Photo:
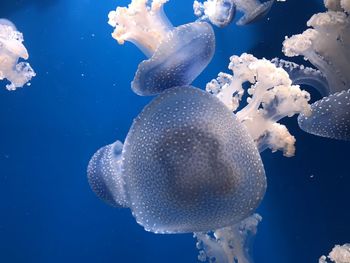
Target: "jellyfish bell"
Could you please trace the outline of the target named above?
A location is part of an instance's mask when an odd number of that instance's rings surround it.
[[[299,127],[305,131],[312,134],[324,137],[341,140],[350,141],[350,88],[349,90],[336,93],[317,101],[311,105],[312,115],[308,117],[309,116],[300,115],[298,118]]]
[[[267,15],[274,3],[274,0],[271,0],[266,2],[260,3],[260,1],[256,0],[235,0],[238,10],[244,12],[244,15],[237,21],[237,25],[244,25],[256,22],[262,18]]]
[[[115,29],[112,35],[121,45],[126,41],[130,41],[142,50],[149,59],[141,62],[135,75],[132,85],[133,91],[139,95],[147,96],[159,94],[164,90],[175,86],[188,85],[201,73],[211,60],[214,54],[215,48],[215,36],[213,30],[210,25],[204,22],[199,22],[191,23],[174,28],[165,15],[163,11],[163,4],[167,2],[166,0],[155,0],[151,1],[139,0],[132,0],[128,7],[118,7],[116,10],[109,13],[109,22]]]
[[[93,192],[101,199],[107,203],[113,206],[118,207],[126,207],[128,203],[124,188],[124,183],[121,170],[122,155],[123,145],[120,141],[117,141],[112,144],[103,147],[97,151],[91,159],[89,163],[87,172],[88,174],[88,181]]]
[[[9,20],[8,19],[0,18],[0,25],[7,26],[11,27],[13,30],[17,30],[16,26]]]
[[[122,172],[130,207],[138,223],[142,225],[146,230],[158,233],[180,233],[206,231],[230,225],[240,221],[253,213],[262,199],[266,188],[266,181],[263,165],[254,142],[232,113],[227,109],[225,105],[212,95],[192,87],[177,87],[166,90],[149,104],[135,120],[127,136],[123,150]]]
[[[208,23],[202,22],[196,22],[177,27],[168,34],[163,40],[151,58],[140,63],[138,69],[132,82],[132,89],[136,94],[145,96],[159,94],[165,89],[192,83],[195,78],[202,72],[212,58],[215,50],[215,38],[212,28]]]

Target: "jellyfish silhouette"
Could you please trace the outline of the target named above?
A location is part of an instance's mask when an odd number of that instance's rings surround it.
[[[266,180],[263,165],[258,151],[252,139],[243,126],[221,101],[211,94],[192,87],[176,87],[167,90],[152,101],[135,120],[126,138],[120,160],[120,143],[115,151],[115,146],[108,146],[97,152],[91,160],[88,171],[89,181],[96,194],[111,204],[129,207],[136,219],[146,230],[158,233],[179,233],[207,231],[233,225],[251,215],[258,206],[264,195],[266,187]],[[121,167],[117,164],[121,159]]]
[[[328,11],[316,14],[311,17],[307,24],[310,28],[303,32],[286,39],[283,44],[283,52],[290,57],[302,55],[320,70],[321,74],[308,74],[311,72],[306,68],[292,65],[293,70],[292,79],[298,81],[302,84],[310,85],[316,88],[324,98],[316,102],[312,106],[312,115],[308,116],[300,115],[298,119],[300,128],[309,133],[325,137],[343,140],[350,140],[349,132],[350,128],[350,105],[349,100],[350,78],[349,74],[350,70],[350,20],[349,16],[350,12],[350,8],[347,1],[334,0],[336,1],[324,1]]]
[[[222,27],[226,26],[231,23],[235,15],[237,10],[243,13],[243,16],[237,21],[236,25],[244,25],[256,22],[266,15],[270,10],[275,0],[270,0],[262,3],[258,0],[208,0],[202,3],[196,0],[193,5],[194,12],[197,17],[199,17],[199,20],[207,20],[218,27]]]
[[[134,92],[143,96],[159,94],[164,90],[172,87],[186,85],[190,84],[201,73],[211,60],[214,54],[215,46],[215,36],[212,28],[208,23],[202,22],[191,23],[179,26],[174,28],[169,21],[163,11],[163,4],[168,1],[162,0],[155,0],[151,1],[141,0],[133,0],[127,8],[117,7],[117,10],[109,12],[109,24],[116,28],[112,35],[121,45],[126,41],[130,41],[142,50],[149,59],[140,63],[137,71],[131,85]]]

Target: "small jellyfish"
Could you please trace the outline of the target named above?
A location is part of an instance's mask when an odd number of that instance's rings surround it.
[[[198,239],[197,246],[199,253],[198,259],[203,262],[207,261],[221,263],[232,263],[236,262],[241,263],[252,263],[253,261],[251,253],[253,245],[254,238],[257,232],[257,227],[263,218],[257,214],[253,214],[253,215],[232,226],[220,229],[207,233],[194,233],[194,236]]]
[[[6,85],[7,90],[14,90],[20,87],[22,87],[36,75],[29,63],[23,62],[18,62],[19,58],[28,59],[29,55],[24,45],[22,44],[23,40],[23,35],[18,31],[13,23],[5,19],[0,19],[0,80],[6,79],[11,83]]]
[[[115,156],[119,162],[119,152],[110,154],[110,149],[96,154],[91,162],[93,171],[90,177],[92,188],[105,200],[118,203],[122,199],[122,205],[129,206],[137,222],[147,230],[157,233],[205,232],[235,224],[251,215],[262,200],[266,189],[266,179],[262,162],[256,146],[244,127],[219,99],[208,93],[192,87],[177,87],[166,90],[149,104],[134,121],[125,141],[122,153],[121,174],[118,166],[110,164]],[[115,180],[106,180],[106,176],[116,177],[118,187],[113,186]],[[122,193],[110,194],[121,189]],[[108,171],[117,167],[117,172]]]
[[[113,206],[119,207],[123,207],[127,206],[127,200],[124,188],[124,184],[121,171],[121,161],[122,155],[123,145],[119,140],[114,143],[103,147],[97,151],[91,159],[88,166],[88,181],[91,188],[98,197],[107,203]]]
[[[307,23],[310,28],[303,32],[286,39],[283,44],[283,52],[290,57],[301,55],[319,69],[319,70],[326,79],[327,85],[321,76],[311,75],[307,78],[306,74],[304,74],[303,84],[310,84],[318,90],[324,98],[312,105],[312,116],[299,115],[299,124],[302,129],[312,134],[336,139],[349,140],[349,133],[350,125],[349,116],[350,108],[348,92],[350,88],[350,16],[350,0],[326,0],[325,5],[328,11],[313,15]],[[319,79],[318,83],[313,80]]]
[[[232,0],[208,0],[203,3],[197,2],[199,1],[194,1],[193,5],[194,13],[198,17],[200,21],[210,21],[214,25],[218,27],[224,27],[230,24],[235,16],[236,12],[236,6]]]
[[[245,14],[237,21],[237,25],[244,25],[256,22],[267,14],[270,10],[275,0],[270,0],[262,3],[258,0],[208,0],[203,3],[201,3],[196,0],[193,5],[195,15],[201,19],[199,20],[209,20],[213,24],[217,26],[222,27],[227,26],[233,19],[237,10]]]
[[[308,116],[300,115],[298,121],[300,128],[309,133],[320,136],[330,138],[349,141],[350,139],[350,89],[348,90],[335,93],[316,102],[311,105],[312,116]]]
[[[130,41],[142,50],[149,59],[145,60],[139,64],[137,71],[131,85],[134,92],[143,96],[159,94],[164,90],[172,87],[186,85],[190,84],[205,68],[211,60],[214,54],[215,48],[215,36],[212,28],[207,22],[198,22],[186,24],[174,28],[168,20],[163,11],[163,5],[168,0],[155,0],[151,1],[143,0],[132,0],[128,7],[117,7],[117,10],[109,12],[109,24],[115,28],[112,35],[121,45],[126,41]]]

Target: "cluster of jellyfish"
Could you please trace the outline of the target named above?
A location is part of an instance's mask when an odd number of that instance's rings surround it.
[[[98,197],[113,206],[130,208],[137,222],[147,230],[156,233],[194,233],[199,251],[198,260],[221,263],[248,263],[253,261],[250,254],[252,239],[262,218],[254,213],[264,196],[267,186],[264,168],[260,155],[263,150],[282,151],[287,158],[295,154],[295,138],[289,132],[286,126],[279,123],[282,118],[298,115],[299,126],[309,133],[325,137],[350,141],[350,81],[348,73],[350,68],[350,0],[325,0],[326,12],[314,15],[307,23],[310,28],[303,33],[286,39],[283,44],[283,53],[289,57],[301,55],[316,67],[310,68],[280,59],[259,59],[250,54],[235,55],[230,58],[229,68],[233,74],[220,72],[217,78],[207,83],[205,91],[189,85],[211,62],[215,48],[215,36],[210,23],[221,28],[230,24],[238,11],[244,13],[236,24],[241,25],[252,23],[266,15],[273,4],[273,0],[261,3],[257,0],[208,0],[203,3],[195,1],[193,7],[198,20],[192,23],[174,27],[164,14],[163,6],[168,0],[132,0],[128,7],[119,7],[109,13],[109,24],[115,28],[112,36],[121,44],[131,40],[148,58],[140,63],[131,86],[135,93],[142,96],[157,96],[143,110],[134,121],[124,142],[117,141],[98,150],[89,162],[88,179],[92,189]],[[350,262],[349,245],[335,247],[328,257],[322,256],[319,262]],[[310,94],[299,86],[304,84],[314,86],[323,98],[310,105]],[[245,92],[249,99],[243,101]],[[250,87],[244,90],[246,82]]]
[[[98,150],[88,164],[88,179],[91,187],[98,197],[112,206],[129,208],[138,223],[148,231],[167,234],[176,233],[194,233],[199,251],[198,260],[219,263],[253,263],[251,255],[252,241],[262,217],[254,212],[263,198],[267,187],[265,171],[260,155],[264,150],[281,151],[287,158],[295,155],[295,137],[291,135],[286,126],[279,123],[282,118],[298,115],[298,123],[301,129],[314,135],[341,140],[350,140],[350,6],[350,0],[325,0],[326,12],[315,14],[307,23],[309,28],[303,33],[286,38],[283,44],[283,52],[287,57],[302,56],[316,67],[310,68],[280,59],[259,59],[250,54],[232,55],[228,67],[232,74],[220,72],[217,78],[207,83],[205,91],[190,85],[210,62],[215,52],[215,36],[211,24],[220,27],[229,26],[238,12],[244,13],[236,24],[241,25],[253,23],[268,13],[275,1],[243,0],[207,0],[202,3],[195,0],[193,6],[197,21],[176,27],[172,25],[164,13],[163,6],[168,0],[132,0],[128,7],[119,7],[109,13],[109,24],[115,28],[112,36],[121,44],[131,40],[148,58],[140,63],[130,88],[140,96],[156,96],[142,111],[134,121],[124,142],[117,141]],[[29,64],[17,60],[29,58],[22,35],[9,20],[0,19],[0,80],[7,79],[10,83],[6,87],[9,91],[25,85],[35,74]],[[319,263],[333,262],[340,263],[350,262],[350,244],[335,246],[328,256],[321,256]],[[314,87],[323,98],[310,105],[310,94],[300,87],[305,84]]]

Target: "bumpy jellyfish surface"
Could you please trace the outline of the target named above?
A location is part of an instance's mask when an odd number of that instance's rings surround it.
[[[288,157],[294,156],[295,152],[295,138],[289,132],[286,126],[277,122],[286,116],[291,117],[296,114],[304,113],[306,117],[310,115],[310,106],[308,102],[310,99],[310,95],[307,91],[302,91],[298,85],[292,85],[292,81],[289,77],[288,73],[282,68],[278,67],[273,63],[265,59],[258,59],[252,55],[244,53],[240,56],[232,56],[230,59],[229,69],[233,71],[233,75],[221,72],[218,75],[218,77],[207,84],[206,90],[216,96],[226,105],[228,109],[235,113],[239,121],[244,125],[256,144],[260,152],[268,148],[274,152],[278,150],[283,151],[283,154]],[[243,104],[241,100],[246,91],[242,88],[245,83],[249,83],[250,87],[247,91],[248,94],[247,103]]]
[[[119,207],[123,207],[127,206],[127,200],[124,188],[124,183],[121,170],[122,156],[123,145],[120,141],[116,141],[116,142],[110,145],[103,147],[96,152],[90,161],[88,167],[88,181],[91,188],[98,197],[107,203],[113,206]]]
[[[334,139],[350,141],[350,90],[335,93],[316,102],[311,105],[312,116],[299,115],[298,120],[300,128],[309,133],[320,136]]]
[[[236,12],[236,6],[232,0],[208,0],[202,3],[198,1],[194,1],[193,6],[194,12],[197,17],[199,17],[199,21],[210,21],[214,25],[218,27],[224,27],[230,24],[235,16]]]
[[[190,84],[205,68],[211,60],[214,54],[215,48],[215,36],[212,28],[207,22],[197,22],[187,24],[174,28],[165,15],[163,11],[163,5],[168,0],[155,0],[151,1],[143,0],[132,0],[128,7],[117,7],[117,10],[109,12],[109,24],[116,28],[112,35],[121,45],[126,41],[130,41],[142,50],[149,59],[143,61],[139,65],[132,84],[133,91],[139,95],[145,96],[158,94],[167,89],[172,87]]]
[[[14,90],[20,87],[22,87],[31,80],[35,73],[29,64],[24,62],[17,62],[21,58],[26,60],[29,56],[27,50],[23,44],[23,35],[16,28],[13,23],[5,19],[0,19],[0,80],[7,79],[10,83],[6,85],[6,89],[10,90]]]
[[[207,233],[195,233],[194,236],[198,239],[197,246],[199,253],[198,259],[203,262],[232,263],[236,262],[241,263],[252,263],[253,261],[251,254],[254,238],[257,232],[257,227],[262,219],[261,215],[255,214],[232,226],[220,229]]]
[[[347,92],[350,88],[350,16],[350,0],[325,0],[325,5],[328,11],[313,15],[307,23],[310,28],[302,33],[286,39],[283,44],[283,50],[286,55],[291,57],[301,55],[319,69],[326,78],[328,85],[328,89],[321,89],[320,91],[323,96],[329,96],[312,105],[312,115],[308,118],[300,116],[299,121],[300,127],[309,133],[325,137],[348,140],[349,120],[348,113],[350,109]],[[318,89],[317,85],[314,86]]]
[[[321,256],[319,260],[319,263],[346,263],[350,262],[350,243],[348,244],[340,245],[336,245],[329,254],[328,256]]]
[[[227,26],[231,22],[235,15],[236,9],[245,14],[237,21],[237,25],[244,25],[252,23],[257,21],[266,15],[270,10],[274,2],[274,0],[267,1],[262,3],[258,0],[208,0],[202,3],[195,1],[193,6],[195,15],[199,17],[202,20],[208,20],[215,25],[220,27]]]
[[[130,207],[138,223],[142,225],[148,231],[159,233],[171,233],[204,232],[232,225],[251,215],[263,198],[266,188],[266,178],[261,158],[253,141],[243,126],[229,110],[213,95],[192,87],[176,87],[165,91],[151,102],[140,114],[135,120],[127,136],[123,151],[122,172]]]

